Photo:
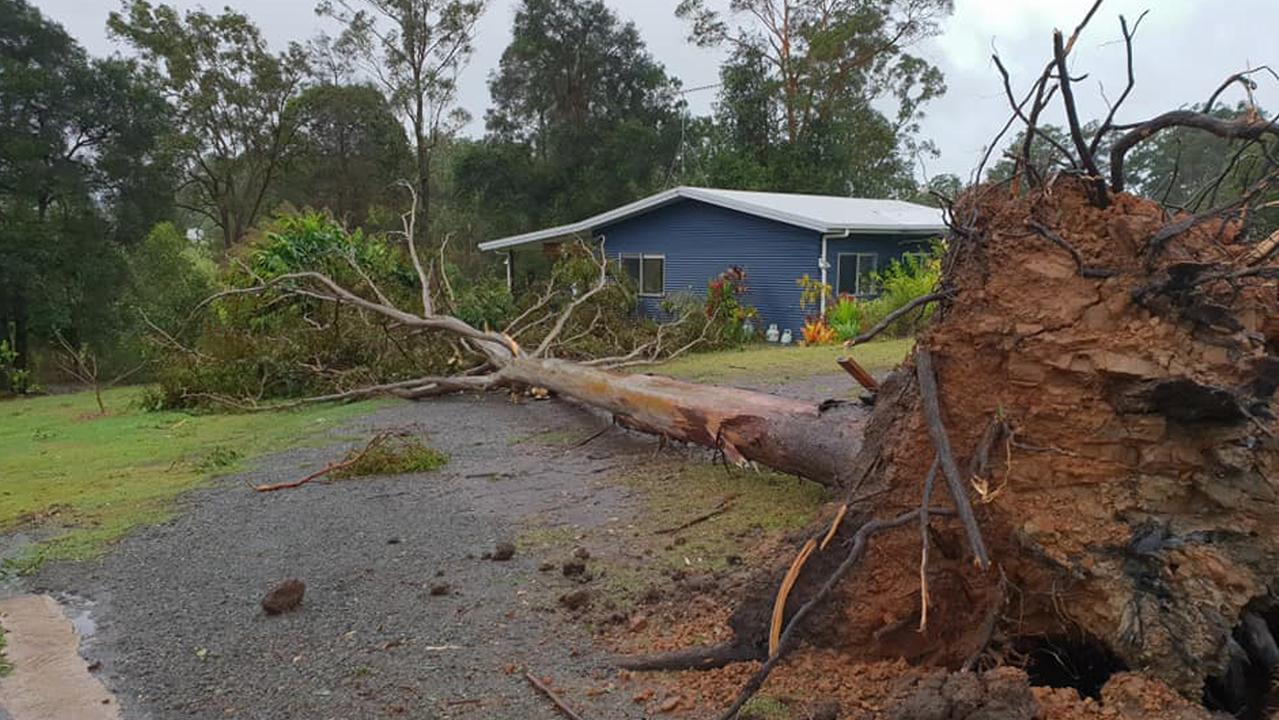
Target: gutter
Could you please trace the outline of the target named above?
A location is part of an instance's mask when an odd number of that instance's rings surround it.
[[[840,233],[824,233],[821,237],[821,254],[818,260],[818,266],[820,270],[820,280],[823,285],[828,285],[828,272],[830,265],[828,259],[828,240],[833,239],[846,239],[850,237],[852,233],[852,228],[846,228]],[[824,292],[820,299],[820,312],[824,318],[827,311],[827,298]]]

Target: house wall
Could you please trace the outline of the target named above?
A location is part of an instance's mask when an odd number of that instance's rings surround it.
[[[937,236],[865,235],[854,235],[847,238],[828,238],[826,259],[829,263],[828,281],[834,291],[838,291],[837,278],[839,270],[839,254],[844,253],[868,253],[877,255],[878,267],[881,271],[888,266],[891,261],[898,259],[906,252],[923,252],[928,250],[930,241]]]
[[[743,301],[758,309],[763,327],[776,322],[781,329],[791,328],[797,337],[802,329],[803,315],[799,307],[800,291],[795,281],[805,273],[815,277],[819,274],[820,236],[815,232],[691,200],[684,200],[611,226],[595,229],[593,234],[605,236],[605,250],[610,257],[634,253],[666,255],[665,298],[684,291],[704,297],[707,283],[731,265],[739,265],[746,270],[749,290]],[[649,316],[660,317],[663,298],[640,297],[641,309]]]

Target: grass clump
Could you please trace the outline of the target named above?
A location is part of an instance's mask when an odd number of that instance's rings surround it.
[[[756,696],[748,701],[742,708],[739,715],[742,720],[788,720],[791,716],[786,704],[775,698],[764,696]]]
[[[352,463],[333,473],[334,478],[349,478],[373,476],[384,476],[432,472],[439,469],[448,463],[449,459],[448,455],[426,445],[417,439],[402,437],[394,437],[364,449],[351,451],[346,457]]]
[[[5,655],[6,641],[6,635],[4,629],[0,626],[0,678],[7,676],[13,671],[13,666],[7,659]]]

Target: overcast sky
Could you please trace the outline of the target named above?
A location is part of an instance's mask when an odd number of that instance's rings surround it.
[[[1150,10],[1138,33],[1136,58],[1137,86],[1120,116],[1132,121],[1190,102],[1202,102],[1231,71],[1267,64],[1279,67],[1279,1],[1260,0],[1106,0],[1075,52],[1073,74],[1090,74],[1077,91],[1083,117],[1103,115],[1106,108],[1100,85],[1112,100],[1124,86],[1124,60],[1118,17],[1122,13],[1132,22],[1143,10]],[[942,155],[920,167],[920,176],[948,172],[967,177],[1009,114],[999,78],[989,56],[996,49],[1012,73],[1016,89],[1025,90],[1043,67],[1051,50],[1052,28],[1072,29],[1092,0],[955,0],[955,14],[945,21],[942,34],[916,50],[944,70],[949,91],[927,106],[922,135],[935,141]],[[677,0],[605,0],[620,16],[637,24],[653,55],[689,89],[717,82],[720,55],[688,45],[686,27],[673,15]],[[517,0],[492,0],[478,30],[477,51],[462,78],[460,104],[476,118],[466,132],[481,135],[483,114],[489,100],[486,82],[507,43]],[[228,4],[250,16],[275,46],[337,28],[314,15],[314,0],[163,0],[175,6],[216,9]],[[92,54],[105,55],[120,49],[106,36],[106,14],[120,5],[114,0],[32,0],[46,15],[63,24]],[[1263,106],[1279,110],[1279,82],[1264,81],[1257,97]],[[716,91],[711,90],[688,95],[693,112],[708,112]]]

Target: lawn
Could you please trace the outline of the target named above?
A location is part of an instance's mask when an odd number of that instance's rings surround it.
[[[108,543],[140,524],[159,522],[170,516],[174,498],[215,476],[240,470],[251,457],[296,445],[345,420],[370,411],[375,403],[315,407],[280,413],[195,415],[178,412],[144,412],[133,405],[142,390],[124,387],[104,394],[109,415],[99,417],[91,392],[0,402],[0,533],[20,531],[42,540],[10,565],[27,571],[47,559],[80,559],[94,556]]]
[[[842,372],[834,361],[841,357],[850,356],[872,372],[888,370],[900,363],[908,354],[914,343],[913,338],[874,342],[848,349],[839,346],[789,347],[777,345],[753,345],[741,350],[691,354],[646,370],[683,379],[703,382],[766,381],[772,384],[807,378],[816,375]]]

